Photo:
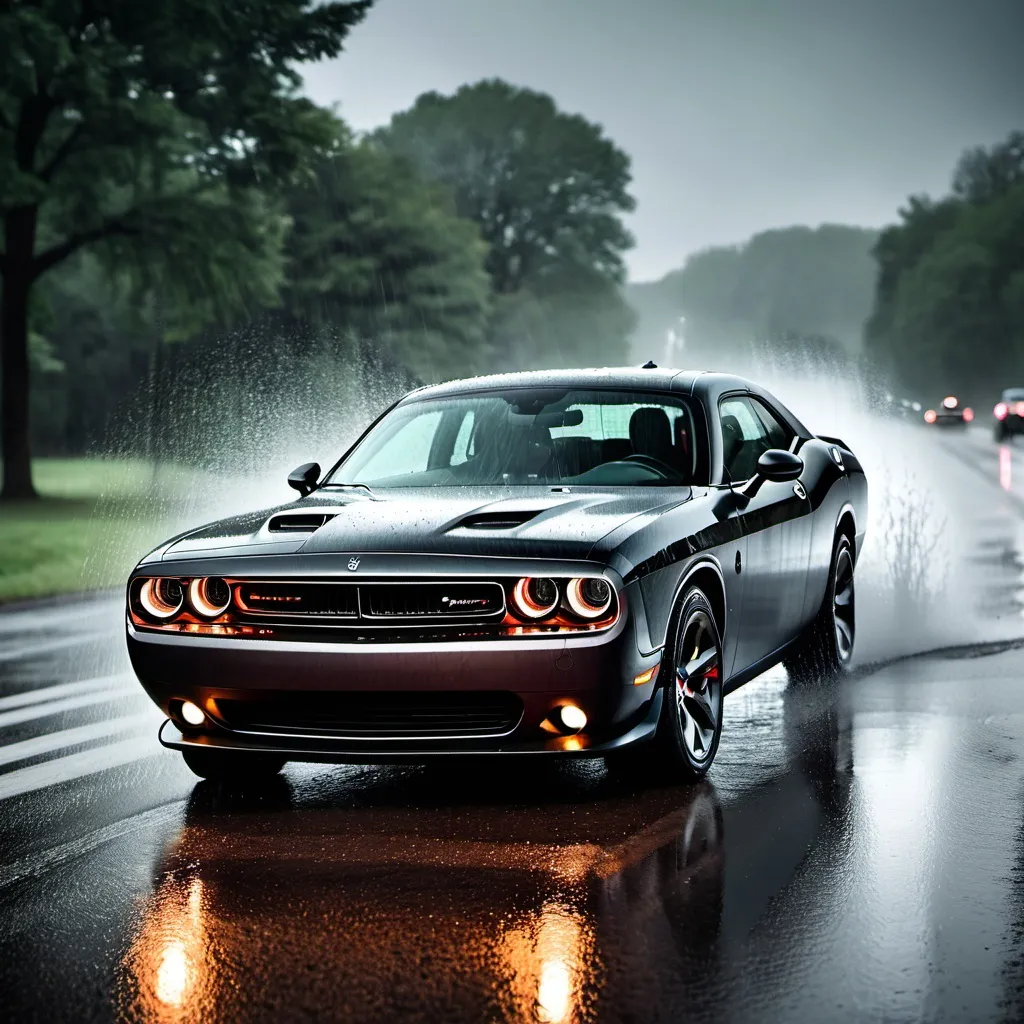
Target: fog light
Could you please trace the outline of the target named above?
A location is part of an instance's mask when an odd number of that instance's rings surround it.
[[[587,715],[578,707],[571,704],[566,704],[560,708],[560,716],[562,724],[568,729],[574,731],[580,731],[587,725]]]
[[[181,706],[180,713],[183,720],[188,724],[194,726],[200,726],[205,720],[205,714],[198,706],[189,701],[184,701]]]

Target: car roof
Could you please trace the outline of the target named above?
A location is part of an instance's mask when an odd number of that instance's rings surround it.
[[[408,395],[406,400],[419,400],[453,396],[483,390],[518,388],[554,387],[583,389],[592,388],[620,388],[624,390],[642,390],[673,391],[692,394],[698,379],[703,387],[718,385],[720,390],[732,387],[745,389],[753,386],[741,378],[698,370],[685,370],[658,366],[647,368],[634,366],[527,371],[491,375],[455,380],[420,388]]]

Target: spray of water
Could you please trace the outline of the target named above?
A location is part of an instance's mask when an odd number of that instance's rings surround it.
[[[154,384],[122,418],[120,430],[106,443],[104,454],[124,458],[130,479],[119,480],[101,500],[98,512],[116,524],[91,554],[82,575],[85,588],[110,575],[113,567],[126,573],[146,550],[170,535],[231,514],[274,506],[295,497],[284,481],[289,470],[303,461],[319,461],[325,468],[339,456],[370,421],[408,387],[408,380],[382,366],[366,367],[335,345],[291,359],[259,337],[242,335],[211,353],[204,366]],[[763,382],[816,433],[840,437],[857,453],[870,479],[867,539],[858,567],[858,661],[875,660],[978,638],[978,629],[949,599],[950,587],[962,588],[963,580],[949,572],[968,530],[946,498],[947,489],[923,431],[872,412],[872,385],[850,375],[848,366],[809,370],[769,359],[762,354],[730,368]]]

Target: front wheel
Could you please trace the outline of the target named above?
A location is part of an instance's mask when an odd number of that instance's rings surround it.
[[[194,774],[203,779],[238,783],[259,782],[270,778],[278,774],[284,766],[285,760],[270,754],[194,749],[182,750],[183,758],[187,766]]]
[[[841,533],[836,536],[826,591],[818,614],[799,639],[792,652],[783,662],[790,678],[799,683],[826,682],[837,678],[847,671],[852,656],[855,634],[854,560],[850,538]]]
[[[693,587],[684,596],[677,621],[674,639],[663,661],[663,671],[670,670],[672,675],[664,680],[664,700],[657,738],[670,772],[690,781],[703,777],[713,763],[721,738],[723,714],[722,644],[711,607],[705,595],[699,588]]]

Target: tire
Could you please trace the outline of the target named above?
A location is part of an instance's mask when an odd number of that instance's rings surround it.
[[[721,737],[723,694],[721,672],[722,651],[721,640],[709,601],[698,587],[690,587],[670,620],[670,641],[666,646],[661,665],[662,708],[654,741],[614,751],[605,756],[606,767],[613,776],[632,785],[658,780],[664,783],[695,782],[703,778],[713,763]],[[711,663],[704,665],[704,693],[710,692],[710,705],[716,720],[710,730],[702,757],[692,752],[693,733],[686,733],[684,716],[679,704],[678,695],[681,685],[677,669],[681,666],[675,652],[685,652],[685,644],[693,642],[693,634],[698,625],[703,628],[702,649],[714,651]],[[693,697],[682,702],[693,704]],[[691,718],[688,724],[692,730],[694,724]]]
[[[1009,432],[1004,423],[997,423],[994,429],[994,440],[998,443],[1004,443],[1009,437]]]
[[[700,588],[690,587],[684,596],[675,619],[675,629],[662,661],[663,704],[656,739],[662,761],[670,776],[685,781],[696,781],[704,777],[714,761],[721,737],[723,713],[722,642],[710,604]]]
[[[791,680],[801,684],[831,682],[847,673],[852,655],[855,638],[855,596],[853,551],[850,539],[845,533],[838,533],[834,542],[832,558],[825,594],[818,614],[799,639],[793,650],[783,661]]]
[[[182,750],[182,756],[189,769],[199,778],[216,781],[228,781],[236,783],[257,782],[269,779],[277,775],[286,763],[284,759],[268,754],[210,750]]]

